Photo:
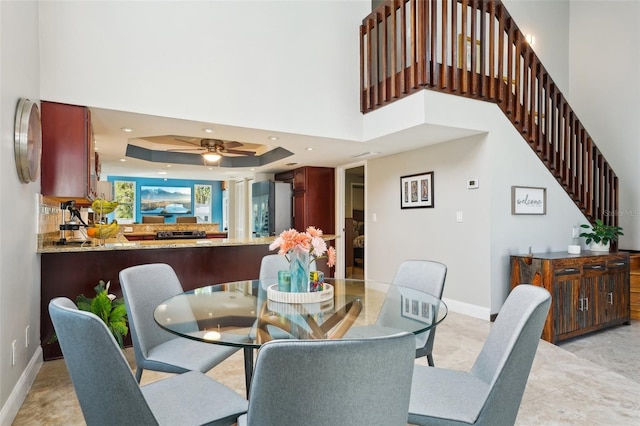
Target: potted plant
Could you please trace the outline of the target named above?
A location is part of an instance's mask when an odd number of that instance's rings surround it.
[[[94,313],[103,320],[113,335],[120,347],[124,349],[124,337],[128,335],[127,316],[126,309],[123,298],[118,298],[114,295],[109,293],[110,281],[106,283],[101,279],[95,288],[96,296],[92,298],[88,298],[82,294],[76,297],[77,309]],[[47,343],[53,343],[58,339],[55,333]]]
[[[619,235],[624,235],[621,227],[613,225],[606,225],[600,219],[596,219],[595,223],[591,224],[582,224],[581,228],[590,228],[591,232],[583,232],[579,235],[586,238],[586,244],[590,246],[590,250],[595,251],[609,251],[610,243],[617,240]]]

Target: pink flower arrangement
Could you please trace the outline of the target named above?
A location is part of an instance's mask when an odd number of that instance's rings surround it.
[[[326,257],[328,266],[331,267],[335,265],[336,257],[336,252],[334,247],[327,247],[326,241],[322,237],[323,231],[312,226],[307,228],[306,232],[299,232],[294,229],[285,230],[270,244],[269,249],[272,250],[279,249],[278,254],[283,255],[290,261],[287,254],[296,248],[309,252],[311,261]]]

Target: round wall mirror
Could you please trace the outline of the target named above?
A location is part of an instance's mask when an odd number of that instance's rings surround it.
[[[34,182],[37,179],[39,171],[41,158],[42,140],[41,124],[40,115],[37,103],[24,98],[19,101],[16,113],[14,143],[14,149],[16,165],[19,178],[24,183]]]

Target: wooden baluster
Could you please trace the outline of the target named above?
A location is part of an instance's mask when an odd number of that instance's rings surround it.
[[[467,49],[467,41],[466,37],[467,31],[467,23],[468,7],[467,0],[462,0],[461,5],[461,33],[460,42],[462,45],[460,50],[461,58],[460,62],[461,66],[461,93],[466,94],[469,89],[467,55],[466,53]]]
[[[489,38],[488,42],[489,72],[488,71],[489,82],[488,93],[487,95],[490,99],[499,100],[496,92],[496,79],[502,74],[496,73],[495,66],[495,55],[496,51],[495,44],[495,1],[490,0],[487,5],[488,6],[489,22]]]
[[[563,169],[563,183],[565,187],[565,190],[569,191],[569,177],[571,148],[570,143],[571,138],[570,127],[570,113],[566,100],[562,96],[563,117],[564,123],[564,131],[563,146],[564,150]]]
[[[431,6],[431,10],[430,43],[430,59],[429,63],[430,71],[430,86],[435,88],[437,79],[436,72],[436,60],[437,56],[436,51],[436,45],[437,13],[437,6],[435,2],[429,2]]]
[[[487,98],[487,85],[485,81],[486,67],[485,59],[487,54],[485,51],[487,47],[486,38],[486,20],[487,16],[484,10],[484,4],[482,0],[477,2],[480,12],[480,23],[479,21],[480,33],[479,37],[480,45],[480,57],[477,59],[478,61],[480,71],[477,77],[478,81],[478,92],[482,98]],[[492,73],[488,74],[492,76]]]
[[[416,44],[417,76],[417,84],[420,86],[424,86],[426,82],[426,31],[425,26],[427,21],[426,16],[428,6],[428,2],[416,2]]]
[[[377,31],[382,33],[382,48],[380,52],[382,68],[381,95],[380,105],[384,105],[389,99],[389,94],[387,84],[387,80],[389,77],[389,65],[387,62],[387,52],[389,48],[389,37],[388,24],[389,20],[387,19],[389,8],[386,4],[381,15],[380,13],[380,23],[378,27],[384,31]]]
[[[391,33],[391,57],[390,55],[391,63],[391,67],[390,74],[391,78],[389,88],[390,93],[389,94],[390,99],[396,99],[400,90],[399,86],[401,77],[397,71],[398,69],[397,57],[398,51],[398,41],[396,37],[397,31],[397,19],[395,11],[396,9],[395,0],[394,1],[389,16],[385,22],[389,22],[390,19]],[[401,63],[400,67],[401,73],[403,68]]]
[[[505,56],[509,54],[510,50],[507,46],[505,50],[504,40],[505,30],[505,21],[502,4],[497,5],[498,29],[498,56],[497,91],[496,97],[497,101],[501,103],[505,101],[506,93],[510,93],[511,81],[509,72],[506,81],[506,89],[503,83],[504,69],[504,64]],[[506,107],[504,111],[508,111]]]
[[[530,133],[525,138],[530,145],[532,145],[530,134],[531,130],[529,117],[532,113],[529,103],[529,91],[530,81],[529,77],[530,71],[530,65],[529,56],[527,50],[523,48],[522,57],[522,100],[518,103],[522,105],[520,110],[521,114],[520,118],[522,127],[521,128],[523,133]],[[522,45],[522,39],[518,45]],[[536,150],[535,149],[535,145],[531,146]]]
[[[448,52],[447,24],[448,18],[449,0],[442,0],[441,34],[440,36],[441,42],[442,62],[440,69],[439,88],[442,89],[446,89],[448,85],[448,74],[446,60],[446,52]]]
[[[476,24],[477,20],[476,5],[476,0],[470,0],[471,12],[469,17],[470,23],[470,92],[473,96],[478,94],[477,77],[477,66],[478,68],[477,59],[477,31]]]
[[[451,83],[450,87],[452,92],[459,91],[460,87],[460,79],[461,71],[458,66],[458,64],[461,59],[458,54],[459,50],[461,47],[458,42],[458,34],[464,33],[458,28],[457,13],[451,13],[451,29],[450,33],[451,39],[451,68],[452,72],[451,79]]]

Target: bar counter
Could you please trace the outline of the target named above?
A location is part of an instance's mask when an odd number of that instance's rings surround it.
[[[83,294],[88,297],[95,297],[94,288],[100,280],[111,283],[109,292],[122,297],[119,280],[119,272],[128,267],[141,264],[154,263],[166,263],[173,267],[177,274],[185,291],[209,285],[235,281],[255,279],[259,276],[260,264],[263,256],[277,252],[269,250],[269,245],[275,237],[236,239],[218,238],[175,240],[122,241],[123,238],[108,240],[104,246],[75,244],[61,245],[46,244],[38,250],[41,260],[41,342],[45,361],[61,357],[61,353],[58,343],[47,343],[55,333],[48,312],[48,303],[52,298],[63,296],[75,301],[78,295]],[[333,271],[327,267],[325,259],[318,261],[318,269],[322,270],[328,278],[333,276]],[[336,235],[326,235],[325,239],[332,245]],[[129,335],[124,344],[131,345]]]
[[[83,244],[74,242],[63,245],[50,244],[38,249],[38,253],[59,253],[107,251],[122,250],[138,250],[172,248],[217,247],[238,246],[269,245],[276,237],[249,238],[240,239],[220,238],[186,239],[164,240],[148,240],[128,241],[125,236],[118,239],[113,238],[105,240],[104,245],[98,245],[96,241],[88,241]]]

